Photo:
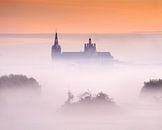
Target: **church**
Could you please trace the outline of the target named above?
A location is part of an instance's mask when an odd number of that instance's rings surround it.
[[[56,31],[55,36],[54,45],[52,47],[51,55],[53,60],[80,60],[84,61],[86,60],[90,61],[88,60],[99,61],[112,61],[113,59],[113,57],[110,52],[97,52],[96,48],[96,44],[91,42],[93,41],[89,37],[89,42],[84,44],[84,51],[80,52],[63,52],[61,51],[61,47],[58,40],[58,35]]]

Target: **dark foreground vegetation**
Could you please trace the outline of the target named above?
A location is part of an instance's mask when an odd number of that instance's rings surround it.
[[[103,113],[103,114],[107,111],[114,109],[115,107],[116,106],[114,101],[112,100],[114,99],[109,98],[109,97],[106,93],[100,92],[96,94],[92,94],[88,91],[86,92],[85,92],[79,95],[79,99],[76,101],[74,101],[74,95],[70,92],[68,92],[68,98],[64,105],[63,105],[62,109],[64,112],[73,113],[83,113],[92,114],[92,113],[94,114],[101,113],[99,114]]]
[[[2,76],[0,78],[0,89],[11,89],[20,88],[18,89],[25,88],[29,88],[29,89],[31,88],[36,89],[40,89],[40,86],[38,82],[33,78],[28,78],[27,76],[23,75],[19,75],[9,74],[11,75],[6,76],[8,75]]]
[[[11,105],[18,104],[22,106],[27,105],[27,104],[37,102],[39,100],[41,93],[41,87],[37,81],[33,78],[28,78],[27,76],[23,75],[17,75],[12,74],[8,75],[2,76],[0,78],[0,103],[10,104]]]
[[[153,79],[148,82],[144,82],[144,85],[142,89],[142,92],[149,92],[158,91],[156,92],[162,91],[162,79],[157,79],[159,80],[155,79]]]
[[[158,101],[162,99],[162,79],[153,79],[147,82],[144,82],[144,85],[141,91],[141,95],[148,98],[148,99],[152,98],[158,100]]]

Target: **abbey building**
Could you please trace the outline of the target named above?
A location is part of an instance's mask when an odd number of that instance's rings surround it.
[[[93,59],[98,60],[113,60],[113,57],[110,52],[98,52],[96,48],[96,44],[91,42],[93,41],[91,39],[90,37],[88,43],[85,43],[84,46],[84,51],[80,52],[62,52],[61,50],[61,46],[59,44],[57,31],[55,35],[54,45],[52,46],[52,50],[51,55],[53,60],[60,59],[71,60],[69,59],[76,60],[86,60],[84,59],[92,60],[90,59],[95,60]]]

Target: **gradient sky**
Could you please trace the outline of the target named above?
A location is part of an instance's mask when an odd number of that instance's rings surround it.
[[[0,0],[0,33],[48,33],[56,31],[56,28],[59,32],[80,33],[121,33],[132,32],[155,31],[162,31],[162,0]]]

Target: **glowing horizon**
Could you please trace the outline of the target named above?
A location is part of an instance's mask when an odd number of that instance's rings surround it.
[[[0,4],[0,33],[51,33],[57,31],[65,33],[120,33],[137,32],[158,31],[162,31],[162,0],[61,0],[57,1],[47,0],[2,0]]]

